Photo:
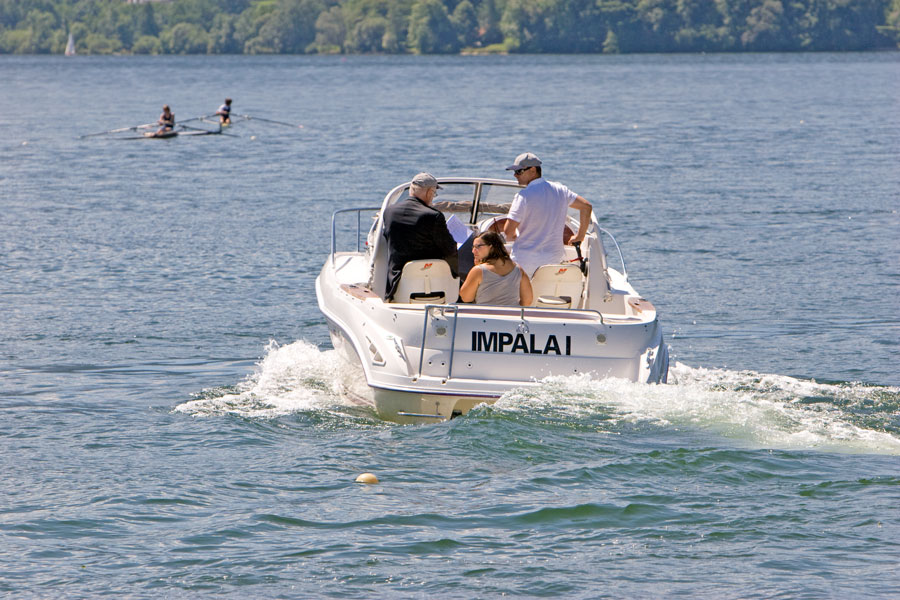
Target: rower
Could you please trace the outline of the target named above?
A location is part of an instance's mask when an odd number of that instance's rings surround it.
[[[174,115],[171,111],[169,105],[163,105],[163,112],[158,119],[158,123],[160,126],[155,135],[161,135],[172,131],[175,125],[175,119]]]
[[[232,98],[226,98],[223,105],[219,107],[215,114],[220,117],[220,124],[225,125],[231,124],[230,114],[231,108]]]

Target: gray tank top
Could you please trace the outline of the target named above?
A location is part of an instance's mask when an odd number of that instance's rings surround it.
[[[519,292],[522,273],[521,269],[517,266],[506,275],[502,276],[487,269],[482,265],[476,265],[482,271],[482,280],[476,291],[475,302],[479,304],[489,304],[509,306],[519,306],[520,296]]]

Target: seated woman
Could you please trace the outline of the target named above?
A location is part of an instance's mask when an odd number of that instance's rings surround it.
[[[504,246],[503,240],[497,233],[489,231],[478,235],[473,239],[472,251],[475,261],[475,266],[468,274],[460,290],[460,297],[465,302],[475,302],[479,304],[488,304],[512,306],[528,306],[532,304],[533,292],[529,278],[516,263],[512,261]]]

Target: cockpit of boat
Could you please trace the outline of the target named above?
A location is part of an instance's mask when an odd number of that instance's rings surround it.
[[[472,253],[472,243],[475,235],[490,228],[495,231],[499,231],[515,195],[521,188],[517,183],[505,181],[442,181],[440,191],[431,206],[443,213],[453,236],[459,245],[459,271],[460,279],[464,279],[474,264]],[[372,238],[380,232],[380,222],[375,222],[370,233],[369,245],[376,248],[375,263],[375,270],[378,271],[378,264],[385,265],[387,260],[381,260],[378,250],[384,251],[386,259],[386,245]],[[382,209],[383,210],[409,195],[409,184],[397,187],[388,194]],[[383,276],[373,281],[376,293],[383,294]]]
[[[452,304],[457,302],[460,282],[474,265],[472,246],[475,235],[488,230],[501,231],[515,195],[523,187],[512,181],[480,178],[438,179],[442,187],[432,205],[444,214],[451,232],[459,245],[459,279],[453,277],[447,264],[443,260],[414,261],[406,265],[393,304]],[[566,257],[563,263],[541,267],[533,276],[534,306],[543,308],[596,309],[600,297],[604,313],[633,314],[638,307],[628,307],[625,298],[610,293],[611,276],[627,280],[624,261],[619,250],[620,271],[607,270],[607,257],[600,234],[606,234],[618,250],[614,238],[594,221],[583,244],[584,256],[570,244],[565,246]],[[361,251],[361,213],[368,211],[374,217],[365,239],[366,274],[357,272],[355,290],[363,289],[372,296],[384,297],[387,267],[387,244],[381,234],[382,226],[380,216],[386,208],[408,196],[409,187],[408,183],[396,187],[386,195],[381,207],[339,210],[334,215],[332,237],[332,258],[340,253],[336,247],[336,220],[341,213],[357,212],[357,252]],[[570,211],[562,237],[567,244],[579,226],[574,211]],[[342,236],[352,236],[352,230],[344,222]],[[355,263],[353,270],[359,269],[359,263]]]
[[[463,280],[474,265],[472,246],[475,235],[490,230],[498,232],[502,231],[506,218],[515,195],[523,187],[514,182],[502,180],[482,180],[478,181],[456,180],[440,180],[441,188],[432,206],[443,213],[448,223],[448,227],[459,244],[459,277]],[[386,246],[379,238],[380,224],[377,219],[369,233],[369,247],[374,249],[373,278],[370,282],[374,292],[383,295]],[[419,292],[399,294],[393,302],[404,303],[411,301],[424,303],[436,301],[434,294]],[[409,195],[409,185],[401,185],[388,194],[382,210]],[[573,225],[568,225],[561,234],[565,244],[574,234]],[[402,277],[408,280],[416,277],[417,265],[411,265]],[[440,285],[445,288],[450,285],[447,279],[451,275],[443,275]],[[421,298],[410,298],[411,294],[421,295]],[[578,223],[572,217],[572,222],[576,228]],[[456,300],[447,298],[446,302],[452,303]]]

